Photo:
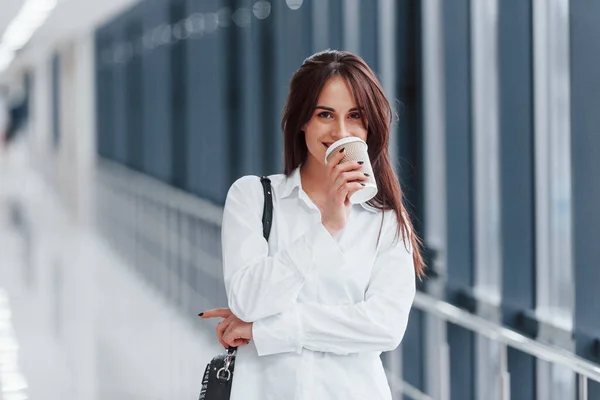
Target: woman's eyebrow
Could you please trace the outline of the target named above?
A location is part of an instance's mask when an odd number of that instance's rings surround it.
[[[318,105],[314,108],[317,109],[321,109],[332,112],[335,112],[335,109],[332,108],[319,105]],[[354,107],[350,109],[349,108],[348,112],[363,110],[364,110],[363,107]]]
[[[334,112],[336,111],[332,108],[319,105],[318,105],[314,108],[317,109],[321,109],[332,112]]]

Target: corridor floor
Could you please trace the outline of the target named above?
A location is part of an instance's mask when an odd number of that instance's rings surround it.
[[[132,271],[93,230],[73,223],[65,207],[58,199],[55,191],[28,163],[25,158],[15,162],[0,161],[0,400],[42,399],[47,400],[165,400],[197,398],[204,365],[222,349],[214,337],[213,322],[200,321],[196,315],[188,315],[174,308]]]

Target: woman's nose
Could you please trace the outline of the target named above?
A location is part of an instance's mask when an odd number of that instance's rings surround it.
[[[351,136],[351,135],[347,128],[346,124],[342,121],[340,121],[335,127],[333,132],[332,133],[332,137],[336,140],[338,140]]]

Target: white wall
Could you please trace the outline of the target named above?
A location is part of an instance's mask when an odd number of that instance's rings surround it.
[[[28,129],[28,142],[34,164],[58,194],[72,214],[74,221],[85,224],[89,222],[91,196],[89,183],[93,169],[95,153],[95,140],[94,99],[95,95],[94,72],[94,52],[93,33],[90,32],[76,37],[54,49],[60,56],[60,83],[59,87],[60,111],[60,140],[58,148],[54,148],[52,134],[52,59],[54,52],[49,51],[30,60],[29,64],[21,67],[21,73],[27,69],[32,70],[34,80],[32,96],[32,106],[30,122]]]
[[[89,183],[93,170],[95,150],[94,35],[95,28],[140,0],[78,0],[59,2],[44,25],[38,29],[31,40],[19,54],[6,71],[0,74],[0,81],[12,85],[18,84],[27,70],[33,73],[33,85],[27,143],[31,161],[54,188],[71,211],[75,222],[89,224],[90,200],[94,198]],[[52,57],[57,51],[61,56],[60,112],[61,116],[61,143],[58,149],[54,150],[52,142]],[[5,27],[0,25],[0,35]]]

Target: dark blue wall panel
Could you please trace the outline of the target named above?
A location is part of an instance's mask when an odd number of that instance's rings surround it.
[[[409,322],[402,343],[402,366],[403,380],[420,390],[425,392],[425,353],[425,314],[414,307],[410,312]],[[408,400],[411,397],[405,396],[404,398]]]
[[[113,99],[112,106],[114,138],[114,160],[128,166],[127,131],[127,115],[126,82],[127,78],[126,74],[125,51],[124,45],[125,39],[125,23],[127,20],[127,14],[122,14],[112,27],[113,31],[114,44],[113,75]]]
[[[99,29],[96,34],[96,136],[96,144],[98,148],[98,154],[103,157],[109,159],[114,159],[115,139],[115,132],[113,128],[114,120],[114,109],[112,105],[114,96],[114,86],[113,81],[114,77],[113,62],[114,50],[113,52],[114,39],[112,33],[112,24],[109,24]]]
[[[188,16],[186,0],[171,0],[168,9],[168,21],[172,29],[171,40],[168,45],[169,55],[171,89],[167,96],[171,110],[171,120],[169,124],[171,147],[172,184],[184,190],[188,190],[189,173],[188,166],[188,137],[191,133],[187,127],[188,121],[187,114],[190,110],[187,106],[190,93],[187,82],[188,76],[188,59],[190,40],[180,40],[181,32],[175,29],[181,29],[184,19]]]
[[[399,178],[406,201],[406,206],[413,218],[413,222],[417,231],[421,236],[423,232],[421,224],[425,216],[421,213],[422,209],[423,181],[422,169],[423,155],[422,125],[421,121],[422,115],[421,53],[420,49],[421,41],[421,24],[420,3],[407,0],[401,0],[397,2],[396,53],[389,56],[395,57],[397,74],[396,83],[396,99],[389,99],[394,110],[398,113],[397,136],[397,143]]]
[[[270,111],[273,98],[273,94],[268,81],[272,76],[270,64],[262,61],[271,49],[270,38],[273,21],[272,14],[265,19],[251,18],[249,26],[238,27],[235,23],[231,28],[234,32],[229,36],[236,43],[236,54],[239,58],[237,62],[233,61],[231,64],[236,67],[234,88],[239,84],[238,101],[235,100],[236,94],[232,93],[231,103],[235,110],[235,114],[241,117],[232,119],[232,137],[237,140],[236,152],[233,154],[238,154],[237,170],[233,171],[233,178],[249,174],[260,175],[266,173],[264,166],[264,159],[263,132],[271,127],[265,123],[263,114]],[[238,0],[237,5],[251,9],[254,2],[250,0]]]
[[[229,160],[229,173],[226,184],[230,186],[241,174],[243,160],[247,154],[242,143],[242,131],[246,129],[250,131],[256,128],[243,110],[243,83],[246,74],[251,75],[253,71],[248,52],[244,54],[242,49],[244,45],[251,46],[252,40],[250,29],[252,19],[250,12],[252,4],[245,0],[226,0],[225,3],[228,8],[238,13],[231,18],[236,20],[229,24],[225,32],[225,45],[227,50],[224,54],[225,71],[227,84],[225,100],[226,106],[225,112],[230,116],[236,116],[236,118],[227,118],[227,136]],[[251,18],[241,18],[239,9],[247,10],[244,14]]]
[[[127,13],[128,17],[124,24],[124,37],[128,44],[128,53],[125,67],[126,83],[125,88],[127,152],[128,166],[133,169],[143,172],[143,153],[145,133],[143,129],[143,121],[144,117],[142,100],[144,96],[143,78],[142,74],[143,50],[141,38],[143,33],[143,8],[144,4],[140,3],[133,9]]]
[[[447,337],[450,348],[450,398],[454,400],[476,400],[474,383],[475,377],[475,355],[474,336],[472,332],[464,329],[456,325],[449,323],[447,326]]]
[[[449,296],[453,297],[455,290],[469,288],[473,285],[473,271],[472,248],[473,244],[472,191],[472,155],[471,140],[470,56],[469,3],[465,0],[459,0],[452,3],[444,2],[444,11],[446,122],[446,172],[448,199],[447,207],[448,223],[448,283],[450,290]]]
[[[524,315],[533,314],[535,294],[534,180],[533,115],[532,37],[532,6],[529,0],[507,0],[499,3],[498,55],[499,59],[499,85],[500,157],[501,205],[502,227],[503,294],[502,306],[504,323],[513,328],[523,331],[527,327],[523,325]],[[509,350],[509,372],[511,376],[511,398],[522,400],[535,398],[535,359],[517,351]],[[533,332],[523,332],[527,334],[536,334]]]
[[[600,280],[600,247],[597,242],[600,235],[600,214],[597,207],[600,202],[600,105],[600,52],[598,52],[598,37],[600,37],[600,3],[589,1],[571,1],[570,6],[571,19],[570,23],[571,35],[570,51],[571,55],[571,119],[573,181],[573,221],[576,297],[575,325],[577,353],[600,363],[600,343],[594,341],[600,339],[600,292],[597,287]],[[589,399],[600,399],[600,384],[593,384],[590,388]]]
[[[460,292],[470,293],[473,283],[473,236],[472,195],[471,98],[469,4],[467,0],[443,2],[445,75],[446,149],[447,224],[447,295],[450,302],[460,303]],[[474,377],[473,350],[474,346],[472,334],[465,330],[449,324],[448,331],[448,341],[450,346],[451,364],[460,367],[451,369],[451,399],[456,400],[474,399]]]
[[[149,175],[168,183],[172,182],[171,119],[172,109],[170,105],[171,81],[171,67],[169,55],[169,47],[164,45],[157,45],[153,38],[155,29],[168,21],[168,2],[161,0],[152,0],[147,2],[144,12],[144,42],[147,47],[144,52],[142,66],[142,75],[144,95],[142,99],[142,107],[144,111],[143,126],[144,133],[143,160],[143,170]]]
[[[187,86],[187,167],[188,173],[186,186],[189,191],[202,197],[218,203],[223,203],[228,189],[229,174],[229,163],[227,127],[226,96],[228,85],[224,60],[227,40],[226,33],[216,25],[216,12],[223,6],[220,0],[207,0],[202,2],[194,1],[189,2],[190,13],[203,13],[205,17],[205,29],[203,34],[188,40],[186,76]]]
[[[343,47],[344,40],[343,37],[344,28],[343,7],[343,0],[329,0],[329,8],[328,15],[329,19],[328,23],[329,35],[329,48],[336,50],[345,50]]]
[[[396,17],[397,25],[395,31],[397,48],[392,57],[396,57],[396,99],[389,99],[394,110],[398,112],[397,136],[398,166],[400,183],[406,200],[405,204],[412,218],[416,230],[421,237],[423,236],[422,224],[424,220],[422,201],[423,190],[422,171],[423,161],[421,111],[423,106],[420,94],[422,93],[420,59],[421,28],[420,3],[409,0],[398,0],[396,4]],[[403,343],[403,365],[404,379],[413,386],[421,390],[425,389],[424,317],[424,313],[414,309],[409,320],[409,325]]]
[[[360,31],[360,55],[376,74],[379,72],[378,53],[378,42],[379,38],[378,31],[378,1],[360,1],[360,27],[358,28]],[[386,38],[382,38],[382,40],[386,40]]]
[[[272,131],[268,133],[273,147],[267,150],[267,155],[274,162],[269,166],[271,173],[283,171],[283,134],[280,127],[282,113],[289,89],[289,83],[294,73],[302,64],[304,60],[311,55],[312,43],[311,14],[311,1],[305,1],[301,8],[292,11],[284,1],[272,3],[275,26],[273,39],[275,53],[273,54],[275,65],[274,77],[275,93],[275,103],[271,113]]]
[[[276,156],[273,156],[276,147],[275,140],[280,137],[283,144],[283,134],[278,123],[273,123],[281,120],[277,116],[282,114],[282,110],[278,110],[277,105],[277,82],[274,78],[276,69],[275,62],[275,38],[276,26],[274,17],[275,13],[273,5],[271,11],[271,16],[264,21],[256,25],[256,39],[260,45],[260,50],[255,48],[259,56],[259,74],[261,75],[260,86],[258,93],[261,105],[260,108],[259,134],[261,142],[262,170],[263,175],[270,174],[274,172],[281,172],[282,168],[278,169]]]

